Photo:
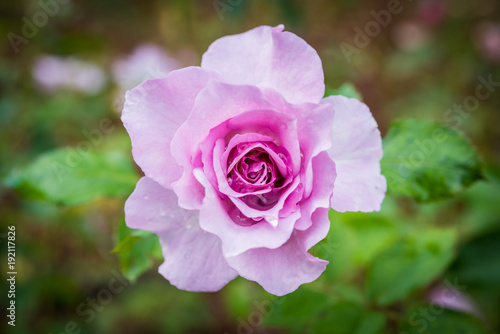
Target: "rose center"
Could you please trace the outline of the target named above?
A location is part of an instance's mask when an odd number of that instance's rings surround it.
[[[235,191],[241,194],[249,194],[240,198],[250,206],[259,209],[266,209],[275,204],[279,198],[279,192],[283,187],[285,183],[285,178],[282,172],[286,171],[286,158],[285,154],[281,153],[282,149],[271,143],[241,143],[232,148],[228,156],[226,176],[230,187]]]

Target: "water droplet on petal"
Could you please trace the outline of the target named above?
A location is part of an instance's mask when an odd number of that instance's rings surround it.
[[[277,219],[274,217],[267,217],[266,219],[273,227],[277,227],[278,223],[278,219]]]
[[[150,198],[148,196],[144,196],[144,200],[148,200]]]
[[[285,164],[287,161],[287,159],[285,155],[286,154],[280,153],[279,152],[278,156]]]

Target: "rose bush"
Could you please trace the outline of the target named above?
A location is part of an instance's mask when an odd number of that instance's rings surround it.
[[[270,293],[282,295],[293,291],[301,284],[315,280],[325,269],[327,262],[309,254],[307,250],[327,236],[330,225],[327,212],[331,208],[338,211],[378,211],[386,191],[385,178],[380,174],[381,138],[375,121],[366,105],[357,100],[339,96],[323,97],[325,90],[321,60],[315,50],[300,38],[281,27],[262,26],[242,34],[224,37],[214,42],[203,56],[201,67],[190,67],[174,71],[164,78],[148,80],[127,93],[122,119],[132,141],[134,158],[145,174],[124,206],[128,227],[149,230],[159,235],[165,261],[158,271],[177,288],[194,291],[216,291],[238,275],[257,282]]]

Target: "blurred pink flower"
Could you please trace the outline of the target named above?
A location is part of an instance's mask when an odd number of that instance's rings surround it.
[[[430,303],[449,309],[466,312],[480,316],[481,315],[477,307],[469,297],[462,292],[457,290],[454,286],[448,285],[440,285],[433,289],[430,293],[428,297]]]
[[[417,50],[421,48],[427,44],[429,39],[429,34],[426,28],[421,23],[414,21],[403,21],[397,25],[393,31],[393,38],[395,43],[401,50],[409,52]]]
[[[106,77],[103,71],[97,65],[72,57],[61,57],[50,55],[45,55],[40,57],[36,60],[32,70],[32,75],[40,89],[47,92],[52,92],[61,89],[69,89],[88,94],[96,94],[102,90],[106,82]]]
[[[165,261],[159,268],[161,274],[179,288],[194,291],[216,291],[238,275],[257,282],[270,293],[283,295],[295,290],[301,284],[315,280],[325,270],[327,262],[309,254],[307,250],[327,236],[330,225],[328,211],[330,207],[338,211],[378,211],[386,191],[386,180],[380,173],[382,150],[380,133],[368,107],[358,100],[339,96],[323,98],[325,91],[322,63],[315,50],[303,40],[280,27],[262,26],[241,34],[221,38],[213,43],[203,56],[201,67],[189,67],[174,71],[164,78],[149,80],[127,92],[122,119],[132,141],[134,158],[145,174],[125,204],[126,223],[129,227],[149,230],[159,235]]]
[[[484,59],[495,63],[500,61],[500,24],[496,23],[481,23],[476,27],[474,36],[474,40],[476,45]]]
[[[152,44],[140,44],[130,55],[119,58],[112,63],[112,74],[115,81],[123,91],[130,89],[138,85],[147,79],[165,77],[173,70],[180,68],[178,61],[169,55],[159,46]]]
[[[417,13],[418,17],[426,23],[432,25],[438,24],[443,21],[446,16],[448,12],[448,6],[445,0],[423,0],[418,3]]]

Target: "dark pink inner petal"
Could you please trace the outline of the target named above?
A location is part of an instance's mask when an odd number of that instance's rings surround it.
[[[280,196],[280,190],[290,182],[290,169],[287,165],[287,152],[273,143],[269,142],[253,142],[255,143],[242,142],[231,148],[227,156],[226,175],[229,186],[236,192],[247,195],[241,198],[247,205],[255,209],[266,210],[276,204]]]

